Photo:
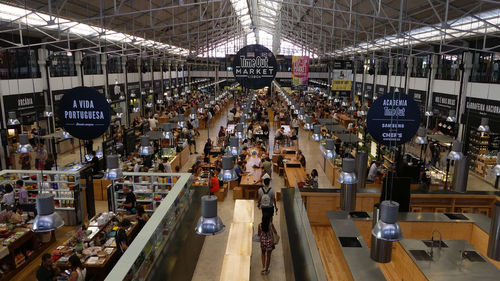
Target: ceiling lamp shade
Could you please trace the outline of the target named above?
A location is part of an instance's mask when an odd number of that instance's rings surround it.
[[[191,120],[193,120],[197,118],[197,116],[196,111],[194,107],[191,107],[190,110],[190,114],[189,116]]]
[[[367,111],[368,111],[366,106],[364,104],[361,109],[358,111],[357,112],[357,116],[361,116],[359,117],[365,116],[367,115]]]
[[[434,113],[431,108],[428,108],[425,112],[424,116],[425,115],[427,117],[435,116],[434,115]]]
[[[64,222],[60,215],[55,211],[54,199],[54,195],[50,193],[40,193],[36,198],[37,215],[34,220],[31,231],[36,232],[49,232],[57,229],[63,226]]]
[[[446,119],[447,122],[454,122],[452,123],[456,122],[456,114],[455,110],[451,110],[449,111],[449,115]]]
[[[28,153],[33,151],[33,147],[29,143],[27,134],[19,134],[19,145],[17,149],[17,152],[20,153]]]
[[[139,104],[135,104],[132,110],[135,114],[136,113],[140,112],[140,109],[138,105]]]
[[[333,139],[326,139],[325,141],[325,145],[320,147],[322,149],[324,157],[328,159],[332,159],[337,157],[336,153]]]
[[[418,129],[417,136],[415,139],[415,143],[418,144],[423,145],[428,143],[426,134],[427,132],[426,128],[422,127],[421,127]]]
[[[240,152],[239,147],[239,139],[235,137],[231,137],[230,140],[229,150],[231,155],[235,156],[239,155]]]
[[[380,218],[375,225],[372,230],[372,234],[375,238],[387,241],[398,241],[402,239],[403,235],[400,227],[397,221],[398,212],[399,208],[399,203],[392,201],[387,200],[380,203]]]
[[[130,94],[131,99],[132,98],[134,98],[138,95],[136,95],[136,91],[134,90],[132,90]]]
[[[20,125],[20,121],[18,120],[15,112],[8,112],[8,118],[7,125],[11,126],[15,126]]]
[[[111,104],[112,103],[112,99],[110,98],[108,98],[106,99],[107,103]]]
[[[305,119],[304,129],[307,130],[312,130],[313,128],[312,120],[312,116],[306,116]]]
[[[488,124],[488,118],[484,117],[481,118],[481,123],[477,130],[480,132],[489,132],[490,130],[490,128]]]
[[[339,93],[338,95],[337,93],[334,99],[334,103],[340,103]]]
[[[306,115],[305,114],[305,110],[302,106],[299,111],[298,118],[298,119],[302,121],[305,120]]]
[[[352,101],[351,105],[348,109],[348,112],[352,113],[352,112],[356,111],[357,107],[356,109],[356,105],[354,101]]]
[[[116,114],[116,118],[121,119],[123,115],[122,108],[120,107],[118,107],[114,110]]]
[[[156,103],[161,105],[161,103],[162,105],[164,101],[163,100],[163,99],[160,98],[156,100]]]
[[[450,160],[456,161],[462,159],[463,157],[462,148],[462,144],[461,142],[456,140],[455,142],[454,140],[452,147],[452,151],[448,154],[447,158]]]
[[[236,136],[240,139],[244,139],[245,137],[243,123],[238,123],[236,126]]]
[[[348,105],[347,99],[345,97],[342,101],[341,106],[343,107],[347,107]]]
[[[202,235],[206,236],[211,235],[216,235],[221,233],[225,230],[225,226],[220,218],[217,214],[217,197],[213,195],[206,195],[201,198],[201,212],[202,214],[198,221],[195,231],[198,235]]]
[[[343,161],[342,165],[342,169],[339,174],[338,182],[342,184],[353,184],[357,183],[357,177],[354,171],[355,163],[355,159],[349,158],[344,158]]]
[[[106,166],[107,168],[105,174],[105,178],[109,180],[114,180],[123,178],[123,172],[119,165],[119,159],[118,155],[110,155],[106,157]]]
[[[73,137],[65,130],[63,130],[62,133],[62,138],[65,139],[69,139]]]
[[[153,153],[153,148],[150,144],[149,137],[147,136],[141,136],[140,138],[141,142],[141,146],[139,148],[139,154],[145,156],[152,155]]]
[[[185,117],[184,115],[179,115],[178,118],[178,122],[177,124],[179,128],[184,128],[186,126]]]
[[[226,155],[222,157],[222,170],[220,174],[219,175],[219,179],[225,182],[229,181],[233,181],[238,179],[238,177],[235,171],[233,163],[233,156],[227,155]]]
[[[494,175],[499,176],[500,176],[500,152],[498,152],[497,157],[497,163],[493,168],[492,170]]]
[[[45,109],[43,113],[43,116],[47,118],[52,117],[53,117],[53,114],[51,106],[45,106]]]
[[[171,131],[172,124],[170,123],[164,123],[163,125],[162,123],[163,134],[162,132],[163,139],[173,139],[174,137],[173,133]]]
[[[322,140],[321,130],[321,126],[319,125],[314,125],[313,128],[312,140],[314,141],[318,141]]]
[[[153,107],[153,103],[151,99],[147,99],[146,105],[144,105],[148,108],[152,108]]]

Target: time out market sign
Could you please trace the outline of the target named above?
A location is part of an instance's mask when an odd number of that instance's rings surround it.
[[[271,51],[262,45],[255,44],[246,46],[239,50],[233,62],[233,74],[237,82],[241,84],[244,87],[251,89],[260,89],[270,85],[276,75],[277,69],[278,68],[276,59]]]
[[[99,93],[95,89],[87,87],[77,87],[66,92],[60,101],[59,110],[58,114],[61,124],[68,133],[74,137],[85,140],[91,140],[100,136],[108,129],[110,122],[110,106],[104,95]]]

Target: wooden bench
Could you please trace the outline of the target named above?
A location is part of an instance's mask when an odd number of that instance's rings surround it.
[[[253,200],[236,200],[234,209],[233,218],[229,231],[226,250],[224,258],[220,277],[219,281],[250,281],[250,272],[252,248],[253,222],[254,220],[254,207],[255,205]]]

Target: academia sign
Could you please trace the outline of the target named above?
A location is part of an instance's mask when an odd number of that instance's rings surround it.
[[[104,95],[99,93],[95,89],[87,87],[76,87],[66,92],[60,100],[58,115],[62,126],[68,133],[74,137],[85,140],[91,140],[100,136],[108,129],[110,122],[110,106]]]
[[[418,129],[420,122],[420,110],[416,102],[410,97],[402,93],[389,93],[382,96],[375,100],[368,111],[367,120],[367,128],[369,133],[378,143],[390,146],[396,146],[410,141],[415,135]]]
[[[251,89],[260,89],[271,85],[271,83],[275,77],[278,67],[276,59],[271,51],[262,45],[255,44],[246,46],[239,50],[233,62],[233,74],[237,82],[241,84],[243,87]]]

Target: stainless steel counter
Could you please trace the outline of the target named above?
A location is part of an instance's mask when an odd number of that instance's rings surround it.
[[[370,251],[360,234],[358,229],[354,223],[355,220],[371,220],[372,212],[367,213],[369,218],[354,218],[349,215],[349,212],[341,211],[329,211],[327,213],[332,227],[335,233],[337,241],[340,243],[339,237],[357,237],[362,247],[341,247],[343,253],[348,266],[351,271],[354,280],[385,280],[383,275],[376,262],[370,258]],[[498,277],[494,279],[487,279],[486,277],[490,270],[495,269],[495,274],[500,277],[500,272],[495,266],[490,263],[469,262],[465,260],[458,266],[459,253],[457,249],[464,250],[475,250],[467,241],[449,240],[446,243],[450,242],[449,248],[441,250],[441,255],[448,255],[439,260],[437,264],[433,262],[419,262],[419,267],[422,266],[421,270],[425,275],[424,269],[433,274],[429,280],[452,280],[456,281],[465,280],[474,280],[476,275],[481,281],[488,280],[499,280]],[[398,221],[417,222],[455,222],[474,223],[488,234],[490,229],[490,218],[481,214],[463,214],[468,220],[449,219],[444,213],[399,213]],[[424,243],[419,240],[403,239],[402,243],[406,249],[429,250]],[[455,271],[461,274],[460,279],[456,277],[447,277],[455,275]],[[440,270],[434,268],[441,266],[446,269]],[[476,273],[476,270],[482,271],[484,267],[484,273]],[[435,257],[440,254],[436,253],[439,250],[435,248]],[[463,274],[467,274],[467,278],[464,278]],[[424,239],[430,239],[427,237],[421,237]],[[447,275],[449,270],[451,275]],[[444,274],[441,279],[440,274]],[[456,259],[451,258],[455,255]],[[408,254],[413,258],[412,254]]]
[[[425,245],[422,240],[410,239],[404,239],[399,242],[408,255],[413,261],[428,280],[453,281],[468,281],[473,280],[488,281],[499,280],[500,270],[498,269],[483,256],[475,250],[473,246],[466,241],[462,240],[446,240],[442,241],[449,247],[439,249],[436,247],[433,248],[432,260],[417,260],[409,250],[421,250],[429,252],[430,248]],[[474,261],[474,262],[462,257],[462,251],[476,251],[484,260],[484,262]]]
[[[350,270],[354,280],[363,280],[361,281],[369,280],[373,281],[382,280],[386,280],[382,272],[375,261],[370,258],[370,251],[354,223],[350,218],[348,212],[336,211],[327,212],[329,219],[343,253],[345,259]],[[357,237],[362,247],[342,247],[339,237]]]

